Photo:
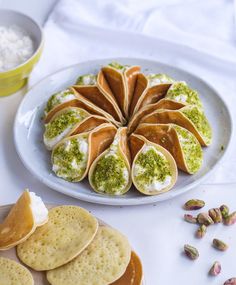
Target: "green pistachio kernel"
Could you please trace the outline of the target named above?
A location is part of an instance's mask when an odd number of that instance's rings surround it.
[[[128,174],[128,170],[124,160],[120,155],[107,154],[102,157],[97,163],[94,169],[92,176],[92,182],[96,190],[100,192],[113,195],[117,195],[122,194],[125,192],[128,181],[128,177],[126,177],[125,172]]]
[[[191,105],[195,105],[200,108],[204,107],[203,106],[202,103],[200,99],[197,91],[192,89],[184,82],[176,82],[170,87],[166,95],[166,98],[174,100],[179,102],[186,103]]]
[[[135,162],[137,169],[141,168],[140,169],[135,175],[135,179],[137,183],[140,187],[151,185],[154,181],[164,182],[167,176],[171,176],[170,165],[166,158],[155,150],[154,147],[150,147],[146,152],[140,152]]]
[[[212,135],[212,131],[209,123],[203,111],[198,108],[199,107],[193,106],[185,106],[181,111],[194,125],[197,129],[206,142],[206,144],[210,144],[211,143]]]
[[[174,129],[176,130],[184,157],[185,162],[189,172],[192,174],[197,172],[200,168],[202,164],[203,157],[202,150],[201,146],[196,138],[191,132],[186,129],[176,125],[173,125]]]

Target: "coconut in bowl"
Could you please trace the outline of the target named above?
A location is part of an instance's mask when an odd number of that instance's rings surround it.
[[[29,17],[21,13],[10,10],[0,10],[0,96],[6,96],[16,92],[24,86],[27,82],[28,77],[36,63],[37,63],[41,55],[43,46],[43,34],[39,25]]]

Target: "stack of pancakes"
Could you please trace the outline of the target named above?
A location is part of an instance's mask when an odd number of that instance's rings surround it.
[[[15,246],[18,258],[24,265],[5,257],[0,252],[0,275],[1,285],[30,285],[34,284],[33,276],[36,271],[45,275],[49,283],[53,285],[70,285],[74,284],[85,285],[106,285],[110,284],[141,285],[143,277],[141,261],[133,251],[126,237],[116,230],[100,222],[86,210],[77,206],[58,206],[50,209],[47,216],[41,224],[35,224],[36,217],[33,215],[32,208],[29,192],[26,191],[12,208],[9,214],[0,226],[0,250],[6,252]]]

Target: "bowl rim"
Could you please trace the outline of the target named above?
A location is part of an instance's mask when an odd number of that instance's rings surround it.
[[[18,11],[11,9],[0,9],[0,14],[3,13],[14,13],[19,15],[20,17],[25,18],[26,18],[30,21],[38,28],[41,38],[39,43],[37,47],[29,59],[28,59],[19,65],[9,70],[4,71],[0,71],[0,79],[2,79],[9,76],[12,76],[12,73],[20,73],[26,64],[27,64],[39,53],[43,46],[44,42],[44,33],[41,27],[34,19],[27,15],[19,11]]]

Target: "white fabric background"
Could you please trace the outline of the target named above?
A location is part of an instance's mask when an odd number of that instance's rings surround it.
[[[44,27],[46,40],[44,52],[42,59],[33,72],[30,85],[60,68],[89,59],[120,56],[138,56],[169,63],[186,69],[204,78],[219,90],[230,106],[235,118],[236,73],[234,4],[232,0],[201,0],[195,1],[179,0],[171,1],[167,0],[117,1],[62,0],[58,2],[48,19]],[[232,210],[236,210],[235,184],[229,184],[236,181],[235,170],[236,163],[235,152],[235,136],[233,148],[225,161],[206,183],[217,183],[213,185],[201,185],[195,189],[175,199],[156,204],[130,207],[115,207],[91,204],[71,198],[56,192],[41,183],[25,169],[15,150],[12,131],[15,114],[25,91],[23,90],[14,95],[0,99],[0,176],[1,180],[0,195],[0,205],[15,202],[24,188],[28,187],[39,195],[47,202],[79,205],[89,210],[94,214],[127,235],[132,245],[142,259],[147,285],[175,284],[180,285],[219,285],[229,278],[235,276],[235,266],[234,262],[236,249],[236,227],[212,226],[203,240],[197,240],[194,236],[195,227],[183,221],[182,217],[185,212],[180,208],[187,199],[200,198],[206,201],[207,209],[224,203],[229,205]],[[43,7],[43,0],[36,2],[41,7],[35,8],[36,1],[26,0],[6,0],[12,7],[25,6],[24,11],[36,19]],[[190,243],[200,250],[200,258],[195,262],[189,261],[181,254],[184,243]],[[229,250],[223,254],[211,248],[211,242],[214,237],[222,239],[229,244]],[[216,278],[211,278],[206,274],[215,259],[222,263],[222,273]],[[225,182],[229,185],[218,184]],[[120,17],[113,17],[119,13]]]
[[[46,43],[44,52],[41,61],[34,71],[30,83],[34,83],[43,77],[59,69],[79,62],[98,58],[124,56],[151,58],[151,59],[171,64],[185,69],[203,78],[217,88],[231,108],[232,115],[236,118],[236,31],[234,1],[230,0],[208,0],[204,1],[194,0],[169,0],[163,1],[147,0],[143,1],[127,0],[114,1],[110,0],[60,0],[55,6],[44,27]],[[220,183],[231,183],[236,182],[236,176],[232,170],[236,167],[236,152],[236,146],[232,147],[231,153],[225,161],[205,183],[211,184]]]

